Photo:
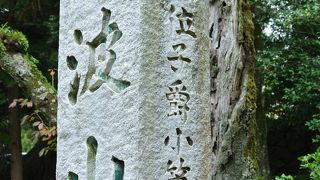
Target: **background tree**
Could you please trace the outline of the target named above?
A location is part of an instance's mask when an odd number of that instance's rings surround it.
[[[48,69],[55,70],[57,65],[58,29],[58,19],[59,1],[37,0],[4,0],[0,2],[0,24],[2,24],[0,31],[1,58],[6,57],[9,62],[14,63],[20,68],[27,67],[33,73],[37,75],[35,79],[30,78],[30,76],[26,76],[29,80],[24,82],[32,83],[30,80],[37,81],[39,80],[48,88],[44,91],[33,92],[38,88],[33,84],[22,83],[20,82],[27,79],[19,78],[11,79],[8,73],[17,78],[17,74],[13,74],[16,69],[4,68],[7,64],[2,64],[2,70],[0,70],[0,102],[1,110],[6,110],[10,103],[5,96],[6,91],[6,87],[15,82],[21,87],[21,93],[19,98],[27,99],[28,97],[36,105],[34,109],[23,110],[18,116],[19,120],[26,115],[30,115],[29,118],[36,122],[35,116],[40,115],[46,123],[51,122],[52,118],[55,118],[55,108],[56,102],[45,105],[43,99],[39,98],[45,91],[50,90],[49,95],[43,98],[55,100],[55,89],[49,86],[56,84],[56,76],[52,76],[48,73]],[[55,162],[50,159],[55,160],[55,152],[49,152],[49,156],[39,157],[39,153],[42,154],[49,149],[43,149],[48,142],[54,147],[54,141],[48,141],[44,136],[43,140],[46,140],[46,143],[38,142],[34,148],[23,158],[24,170],[24,179],[40,179],[54,177]],[[18,142],[20,140],[9,138],[8,135],[12,130],[8,131],[8,111],[4,111],[1,115],[0,120],[0,127],[3,131],[0,132],[0,139],[2,150],[0,156],[8,152],[8,146],[9,140]],[[42,127],[42,131],[35,131],[31,124],[27,124],[23,126],[23,144],[26,145],[26,139],[30,144],[30,140],[25,138],[35,132],[40,135],[47,133],[46,128]],[[28,38],[30,47],[27,53],[23,39],[17,32],[10,29],[9,26],[19,30],[26,34]],[[51,83],[48,83],[45,77],[39,75],[42,73],[36,69],[41,70]],[[35,128],[38,129],[44,124],[39,121]],[[3,175],[5,171],[0,171],[1,177],[9,177]],[[36,57],[39,61],[29,55],[29,53]],[[33,168],[29,164],[38,165]],[[38,171],[41,167],[43,170]],[[17,106],[21,106],[19,102]],[[4,166],[4,170],[8,169]],[[53,107],[53,110],[49,109]],[[3,162],[1,165],[5,165]]]
[[[258,68],[260,73],[262,71],[261,86],[264,98],[264,109],[268,124],[268,138],[270,165],[273,174],[279,175],[283,172],[293,174],[303,174],[304,172],[299,170],[299,164],[298,157],[308,153],[316,146],[311,144],[311,140],[314,134],[307,130],[306,121],[309,129],[318,131],[320,122],[318,119],[320,111],[319,101],[320,53],[320,20],[319,16],[320,10],[320,2],[316,0],[301,0],[297,1],[281,0],[263,0],[255,2],[255,17],[257,28],[256,33],[258,41],[256,43],[258,50]],[[311,158],[302,158],[305,167],[310,168],[307,164],[312,162],[319,165],[320,161],[308,156]]]

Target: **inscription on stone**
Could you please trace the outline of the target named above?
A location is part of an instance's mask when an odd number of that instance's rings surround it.
[[[188,166],[187,166],[183,157],[182,158],[180,154],[181,148],[181,143],[186,143],[191,147],[193,144],[193,139],[192,141],[191,137],[185,137],[184,139],[184,136],[180,128],[177,128],[176,131],[176,136],[175,141],[171,142],[170,141],[170,136],[167,136],[165,139],[165,143],[164,141],[165,146],[170,147],[176,154],[176,159],[172,159],[168,160],[167,165],[167,172],[169,172],[171,176],[169,179],[170,180],[180,180],[187,179],[187,173],[192,169]]]
[[[176,44],[172,46],[172,47],[174,51],[169,55],[168,55],[167,59],[172,62],[171,69],[175,72],[180,68],[182,68],[184,64],[181,63],[191,63],[191,59],[189,57],[185,56],[183,52],[185,51],[187,47],[186,46],[184,43],[179,43],[181,44]]]
[[[59,77],[58,113],[57,180],[193,180],[212,179],[211,173],[210,104],[210,55],[208,30],[209,18],[209,2],[200,0],[127,0],[123,1],[115,0],[101,1],[61,0],[60,12]]]
[[[82,88],[81,87],[80,95],[82,95],[89,90],[90,92],[94,92],[100,88],[104,83],[112,92],[118,93],[130,86],[130,82],[123,80],[116,79],[110,76],[110,72],[117,58],[116,52],[112,49],[113,45],[117,43],[122,36],[122,31],[120,31],[116,22],[110,22],[111,13],[110,9],[102,8],[101,11],[103,15],[101,23],[101,31],[90,41],[83,41],[83,36],[81,30],[78,29],[74,30],[74,39],[77,44],[81,46],[87,46],[89,53],[87,64],[87,72],[86,72]],[[68,95],[69,99],[72,104],[76,104],[78,95],[80,79],[78,72],[76,72],[73,82],[70,85],[70,91]],[[67,59],[68,68],[71,70],[76,70],[78,62],[75,56],[68,56]],[[97,54],[97,49],[101,50],[99,54]]]
[[[183,6],[181,9],[182,11],[177,14],[177,16],[179,20],[180,25],[180,29],[176,30],[177,34],[181,35],[182,34],[186,34],[192,36],[194,38],[196,38],[197,37],[194,31],[194,27],[193,24],[194,22],[193,15],[194,17],[193,13],[188,12]]]
[[[177,80],[168,87],[169,88],[169,92],[166,95],[168,102],[169,100],[170,107],[170,111],[168,114],[168,116],[177,116],[177,115],[181,116],[183,120],[186,120],[187,116],[187,111],[189,111],[189,108],[187,104],[190,99],[190,97],[185,86],[183,84],[181,80]]]
[[[172,150],[176,152],[176,159],[172,160],[173,159],[168,160],[167,165],[167,172],[169,172],[170,176],[167,180],[186,180],[189,178],[187,176],[189,171],[191,171],[191,166],[186,165],[184,157],[180,156],[181,147],[181,143],[186,142],[192,149],[193,141],[191,137],[187,137],[182,141],[181,137],[182,133],[181,129],[177,127],[176,130],[177,137],[176,140],[176,144],[171,144],[169,135],[165,139],[165,146],[169,146]],[[166,94],[167,101],[169,102],[170,108],[168,116],[180,116],[183,121],[181,122],[186,123],[188,118],[187,114],[190,109],[188,106],[188,103],[191,98],[186,86],[181,79],[178,79],[173,83],[168,86],[169,90]],[[176,12],[177,6],[174,4],[168,4],[163,7],[170,14],[169,19],[173,24],[175,19],[178,21],[180,29],[175,30],[175,34],[174,36],[178,38],[183,35],[190,37],[193,39],[197,38],[195,31],[194,24],[194,14],[189,11],[183,6],[180,11]],[[171,64],[171,68],[173,72],[178,74],[181,73],[181,69],[183,69],[184,65],[192,63],[192,59],[183,53],[188,50],[186,43],[181,42],[179,43],[172,44],[173,51],[168,54],[167,57],[168,60]],[[172,15],[176,13],[176,19]]]

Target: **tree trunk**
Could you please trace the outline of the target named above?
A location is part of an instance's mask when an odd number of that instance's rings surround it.
[[[16,106],[17,107],[9,108],[8,119],[9,117],[9,126],[10,140],[11,160],[11,180],[21,180],[23,179],[22,174],[23,176],[22,165],[22,155],[21,136],[20,121],[18,113],[18,107]],[[17,86],[15,86],[7,88],[7,95],[10,103],[15,99],[17,99],[19,95],[19,91]]]
[[[38,141],[31,150],[27,154],[23,156],[23,166],[24,170],[23,175],[23,180],[55,180],[56,160],[56,151],[50,151],[45,155],[39,157],[39,152],[48,144],[44,143],[46,142]]]
[[[262,179],[257,152],[256,129],[257,131],[256,116],[256,88],[254,76],[254,61],[255,57],[253,31],[252,15],[247,0],[210,0],[210,26],[211,48],[212,106],[213,104],[212,117],[213,158],[212,160],[213,170],[213,178],[218,180],[223,179]]]
[[[267,179],[271,179],[270,175],[269,160],[268,156],[267,135],[267,124],[265,114],[264,101],[264,97],[262,91],[263,80],[261,72],[256,72],[256,76],[257,92],[257,111],[256,115],[257,123],[257,131],[258,129],[257,136],[257,148],[259,149],[258,153],[258,157],[260,164],[261,172],[264,176]]]
[[[31,97],[31,99],[36,109],[40,111],[44,117],[48,122],[56,122],[57,110],[56,91],[42,74],[41,72],[33,62],[32,57],[18,53],[12,53],[6,52],[0,59],[0,67],[3,69],[15,80],[19,87],[24,89],[26,94]]]
[[[56,94],[56,90],[48,82],[36,65],[32,62],[32,58],[25,54],[5,52],[0,58],[0,67],[12,77],[16,82],[18,86],[24,89],[26,94],[30,97],[36,109],[40,111],[42,116],[50,123],[56,123],[56,115],[57,107]],[[39,141],[27,155],[23,158],[24,168],[24,180],[39,180],[44,179],[49,180],[54,179],[55,170],[56,152],[49,152],[46,156],[39,157],[39,151],[46,146],[44,142]],[[5,176],[7,177],[5,172],[0,172],[0,179]],[[3,177],[1,174],[5,174]]]
[[[257,125],[257,148],[259,149],[258,154],[258,158],[260,162],[260,170],[261,174],[263,174],[266,179],[271,179],[270,175],[269,160],[268,156],[267,135],[267,123],[265,113],[265,100],[264,95],[262,91],[264,82],[264,77],[263,79],[264,74],[263,69],[259,63],[257,63],[255,67],[255,71],[257,90],[257,109],[256,113]],[[259,23],[257,17],[254,20],[255,29],[254,32],[255,42],[255,46],[256,50],[262,50],[264,47],[264,42],[261,36],[263,34],[263,30],[261,26],[261,23]],[[257,16],[262,14],[260,13],[258,8],[256,4],[254,4],[252,8],[253,13]]]
[[[31,99],[35,108],[40,112],[42,118],[47,121],[49,125],[54,125],[56,122],[57,110],[56,91],[53,87],[42,74],[35,64],[34,58],[26,54],[22,54],[18,52],[0,52],[0,68],[11,76],[15,81],[19,87],[24,89],[24,91]],[[27,155],[23,157],[24,180],[40,180],[44,179],[48,180],[55,179],[55,172],[56,152],[50,151],[46,155],[39,157],[40,150],[46,146],[45,142],[39,141]],[[0,172],[0,179],[8,177],[7,172]],[[16,176],[19,173],[13,173],[12,179],[18,180],[23,179]],[[15,124],[15,128],[20,130],[20,120],[19,123]],[[13,99],[17,97],[17,96],[11,98],[9,102]],[[19,154],[21,155],[21,144]],[[7,169],[6,165],[3,166]],[[18,152],[14,153],[18,155]],[[22,173],[22,168],[20,174]],[[12,155],[14,157],[13,152]]]

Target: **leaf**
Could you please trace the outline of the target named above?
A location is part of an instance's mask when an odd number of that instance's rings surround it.
[[[52,132],[52,136],[55,136],[56,134],[56,130]]]
[[[39,157],[43,156],[45,153],[45,148],[44,148],[42,149],[41,149],[39,153]]]
[[[22,125],[31,117],[29,115],[25,115],[25,117],[24,115],[21,121],[21,125]]]
[[[53,143],[53,140],[50,140],[46,143],[49,145]]]
[[[42,122],[39,121],[37,121],[33,123],[33,126],[37,126]]]
[[[15,99],[9,106],[9,108],[13,108],[16,107],[17,103],[17,101]]]
[[[34,139],[37,140],[39,139],[40,133],[36,131],[34,133]]]
[[[42,137],[42,141],[46,141],[50,139],[50,137],[44,137],[46,136]]]
[[[27,104],[28,109],[29,108],[33,107],[33,102],[31,101],[30,100]]]
[[[44,125],[45,124],[41,123],[38,125],[38,129],[41,130],[43,129]]]
[[[51,70],[50,73],[51,76],[54,76],[55,75],[55,71],[53,70]]]
[[[25,106],[27,106],[28,100],[29,99],[25,99],[20,103],[20,107],[23,108]]]

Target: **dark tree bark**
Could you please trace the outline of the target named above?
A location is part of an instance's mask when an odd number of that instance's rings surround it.
[[[270,174],[269,160],[268,156],[267,135],[267,123],[265,115],[265,98],[263,92],[263,87],[264,81],[263,77],[264,75],[263,68],[259,66],[258,62],[255,67],[255,72],[257,88],[257,109],[256,113],[257,125],[257,148],[259,149],[258,153],[258,157],[260,164],[260,170],[261,174],[265,175],[264,177],[267,179],[271,179]],[[255,4],[253,4],[252,10],[255,15],[254,22],[255,27],[254,34],[255,40],[254,42],[256,50],[262,50],[264,47],[264,42],[262,38],[263,30],[261,26],[261,22],[258,22],[258,17],[256,16],[263,16],[260,11],[256,4],[259,1],[255,1],[254,0]]]
[[[39,157],[39,153],[46,145],[47,144],[41,141],[38,141],[33,148],[29,151],[27,155],[23,155],[23,180],[55,180],[56,158],[56,151],[50,151],[45,155]],[[1,162],[0,167],[0,176],[1,180],[10,180],[10,164],[5,162],[10,160],[10,156],[7,156],[3,158],[0,157]]]
[[[39,157],[39,153],[43,147],[44,148],[47,144],[41,141],[38,141],[32,149],[28,154],[23,156],[23,166],[24,170],[23,175],[23,180],[55,180],[56,158],[56,151],[49,151],[46,155]]]
[[[262,91],[263,79],[262,74],[258,69],[256,72],[257,96],[257,109],[256,113],[257,125],[257,148],[259,149],[258,154],[259,163],[261,175],[262,173],[266,179],[271,179],[270,175],[269,160],[268,156],[267,135],[267,124],[265,114],[264,97]]]
[[[20,121],[18,111],[18,106],[11,108],[9,108],[8,113],[9,125],[10,143],[11,159],[10,157],[11,175],[11,180],[23,180],[22,159],[22,153],[21,136],[21,132]],[[17,99],[19,95],[19,90],[17,86],[12,86],[14,87],[8,87],[7,90],[7,96],[10,104],[14,99]]]

